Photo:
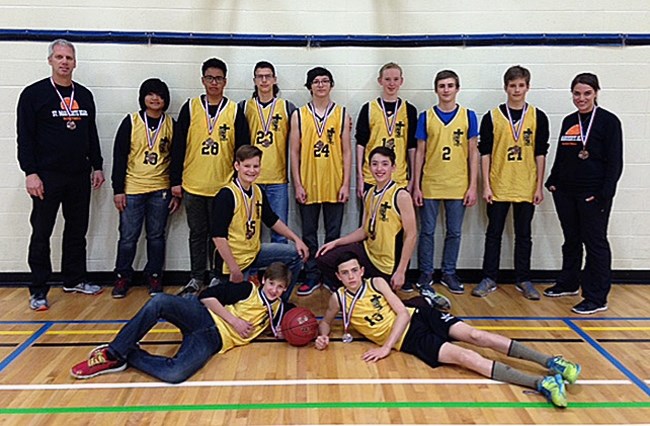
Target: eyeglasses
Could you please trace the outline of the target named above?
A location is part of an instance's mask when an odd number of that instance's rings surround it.
[[[255,79],[260,80],[269,80],[274,78],[275,76],[272,74],[257,74],[259,75],[255,75]]]
[[[225,77],[219,76],[204,75],[202,78],[203,78],[205,82],[212,83],[222,84],[226,79]]]
[[[320,80],[314,80],[312,81],[312,85],[317,86],[322,86],[329,85],[331,82],[331,80],[327,79],[324,79]]]

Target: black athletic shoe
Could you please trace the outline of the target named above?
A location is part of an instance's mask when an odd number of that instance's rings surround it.
[[[579,294],[579,289],[574,289],[567,288],[557,283],[551,287],[547,288],[543,291],[544,296],[549,297],[558,297],[571,296],[575,296]]]
[[[588,300],[584,300],[573,307],[572,310],[575,313],[584,315],[588,315],[607,310],[608,308],[605,304],[600,304]]]

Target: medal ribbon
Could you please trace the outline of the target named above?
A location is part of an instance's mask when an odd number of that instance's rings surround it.
[[[511,130],[514,140],[516,146],[519,139],[520,134],[523,127],[523,123],[528,109],[528,105],[527,102],[524,106],[521,117],[517,126],[517,128],[515,128],[510,111],[508,104],[506,102],[506,107],[507,115]]]
[[[370,220],[369,229],[375,229],[376,217],[382,200],[385,193],[394,183],[394,181],[390,180],[381,191],[378,195],[375,193],[373,194],[373,198],[371,201],[371,211],[372,211]],[[373,203],[374,200],[378,200]]]
[[[274,97],[272,102],[270,105],[270,110],[267,121],[264,119],[264,115],[263,111],[264,109],[260,102],[258,98],[255,98],[258,113],[265,136],[269,131],[276,104],[277,98]]]
[[[207,95],[205,95],[204,102],[204,107],[205,111],[208,130],[209,135],[211,136],[214,128],[219,117],[221,113],[225,106],[225,98],[222,98],[218,106],[217,105],[217,110],[215,116],[211,117],[209,113],[209,107],[208,102]]]
[[[332,113],[334,109],[334,103],[332,102],[329,103],[325,111],[325,114],[321,121],[318,117],[315,107],[311,101],[308,106],[314,121],[319,139],[320,139],[323,133],[327,120]]]
[[[351,322],[352,314],[354,308],[357,302],[362,296],[365,292],[366,288],[366,284],[364,280],[361,286],[356,293],[353,298],[351,302],[349,310],[346,309],[346,289],[343,290],[343,295],[337,292],[342,309],[342,314],[344,326],[344,333],[348,333],[348,329]]]
[[[72,120],[72,108],[74,101],[74,96],[75,92],[74,83],[72,83],[72,91],[69,99],[70,99],[69,105],[66,103],[62,95],[56,86],[52,77],[50,77],[50,81],[60,100],[68,116],[68,120]]]
[[[587,133],[584,133],[582,124],[582,120],[580,118],[580,114],[578,111],[578,121],[583,149],[584,150],[586,150],[587,143],[594,119],[598,106],[595,106],[592,112],[586,132]]]
[[[274,317],[273,313],[272,304],[268,299],[262,288],[260,288],[259,291],[263,302],[267,308],[269,319],[269,324],[271,329],[273,333],[276,338],[278,337],[278,328],[281,323],[283,317],[284,311],[284,304],[280,300],[280,306],[279,311],[278,320],[276,324],[274,324]]]
[[[255,190],[251,185],[251,194],[250,201],[246,202],[249,198],[242,186],[238,178],[235,178],[235,182],[241,193],[244,199],[244,204],[246,209],[247,219],[247,224],[250,224],[252,221],[253,212],[255,199]]]
[[[145,111],[144,116],[144,120],[146,131],[147,142],[149,149],[153,149],[154,146],[162,127],[163,122],[165,118],[164,112],[161,116],[157,127],[153,133],[153,136],[148,123],[147,115]]]
[[[384,119],[389,138],[394,133],[395,126],[397,119],[397,113],[401,105],[401,99],[398,98],[396,102],[396,106],[393,114],[389,122],[388,116],[383,98],[380,98],[380,103]]]

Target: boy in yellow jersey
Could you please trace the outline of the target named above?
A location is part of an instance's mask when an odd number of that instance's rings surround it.
[[[370,170],[376,183],[367,190],[364,199],[362,226],[350,234],[325,244],[317,251],[316,260],[319,268],[323,274],[324,281],[332,290],[340,286],[336,277],[337,267],[336,262],[341,253],[351,251],[359,258],[368,277],[382,277],[389,283],[394,291],[399,291],[405,283],[406,272],[415,247],[417,229],[414,209],[409,193],[392,179],[396,166],[396,152],[390,148],[379,145],[371,151],[369,157]],[[427,299],[439,309],[448,310],[450,307],[448,299],[434,293]]]
[[[371,173],[369,165],[370,161],[369,154],[375,147],[384,146],[393,150],[396,155],[396,168],[392,178],[399,186],[406,187],[410,193],[413,182],[413,170],[416,145],[415,132],[417,120],[417,110],[412,104],[398,97],[400,87],[404,81],[401,67],[392,61],[381,67],[377,81],[382,88],[381,96],[363,105],[358,116],[355,133],[357,158],[357,196],[362,199],[368,188],[376,183]]]
[[[330,94],[335,82],[330,71],[322,67],[317,67],[308,71],[305,87],[309,90],[312,96],[312,101],[293,113],[291,120],[290,143],[293,184],[302,222],[302,237],[312,253],[316,253],[318,246],[318,227],[321,209],[323,211],[326,243],[339,238],[345,203],[349,200],[351,164],[350,130],[351,122],[345,108],[331,101]],[[302,296],[309,295],[320,286],[320,273],[314,259],[310,259],[305,265],[305,282],[298,288],[297,295]]]
[[[238,146],[250,144],[249,129],[242,109],[234,102],[224,96],[224,89],[227,83],[227,66],[221,59],[211,58],[202,64],[202,83],[205,89],[205,94],[188,100],[182,107],[178,119],[174,139],[171,168],[172,195],[183,198],[189,227],[189,240],[191,271],[191,279],[181,291],[181,294],[197,292],[203,284],[208,268],[208,254],[214,250],[210,237],[212,210],[212,201],[218,190],[231,180],[234,154]]]
[[[245,145],[237,150],[234,165],[236,175],[234,179],[220,190],[214,200],[212,236],[216,247],[214,255],[214,285],[227,281],[238,283],[248,278],[250,270],[257,270],[265,267],[274,262],[281,262],[288,265],[294,278],[290,283],[284,297],[288,300],[302,266],[309,253],[307,246],[301,240],[273,211],[264,192],[255,182],[260,173],[262,151],[254,145]],[[280,243],[261,243],[261,227],[262,223],[279,234],[293,241],[296,246]]]
[[[251,144],[261,149],[264,154],[262,162],[260,176],[256,182],[264,191],[269,200],[269,204],[272,209],[284,223],[288,223],[288,141],[291,115],[296,108],[294,104],[277,96],[279,91],[275,69],[272,63],[265,61],[260,61],[255,65],[253,78],[255,89],[252,98],[240,103],[240,107],[244,112],[248,123],[251,136]],[[286,238],[272,231],[271,236],[271,242],[278,243],[287,243]]]
[[[416,133],[417,143],[414,190],[413,195],[414,204],[420,208],[420,220],[421,226],[418,247],[418,259],[420,274],[417,285],[422,290],[428,291],[433,283],[434,236],[439,207],[444,204],[446,223],[446,231],[442,257],[442,274],[441,283],[453,293],[462,294],[465,288],[455,273],[460,248],[463,219],[466,207],[474,206],[477,201],[477,187],[479,163],[477,146],[478,122],[475,112],[458,105],[456,99],[460,88],[459,77],[454,71],[444,70],[437,73],[434,79],[434,90],[438,98],[438,104],[420,114]]]
[[[115,270],[117,277],[112,292],[113,298],[122,298],[126,296],[134,270],[132,266],[143,222],[146,222],[147,253],[147,263],[144,269],[150,296],[162,292],[162,271],[165,253],[165,230],[168,214],[177,211],[180,200],[171,196],[169,174],[169,169],[174,122],[171,116],[165,114],[170,102],[169,87],[160,79],[152,78],[143,82],[139,91],[140,111],[127,115],[122,122],[116,134],[113,153],[112,185],[114,193],[114,204],[120,214],[119,238]]]
[[[248,344],[269,327],[277,338],[281,337],[279,326],[284,312],[293,307],[281,301],[292,275],[285,265],[279,262],[270,265],[265,272],[261,289],[249,282],[237,284],[230,283],[205,289],[198,297],[193,295],[187,298],[166,294],[159,294],[148,301],[132,319],[128,321],[112,341],[93,350],[87,359],[73,366],[70,374],[77,379],[85,379],[104,374],[122,371],[129,365],[162,381],[177,384],[188,379],[207,363],[213,355],[223,353],[235,347]],[[164,320],[179,328],[184,337],[176,354],[172,357],[153,355],[142,349],[138,343],[160,320]]]
[[[316,349],[323,350],[329,346],[331,326],[338,313],[342,314],[344,326],[342,341],[347,344],[353,341],[349,326],[381,347],[368,350],[361,356],[365,362],[376,362],[390,355],[393,349],[414,355],[432,368],[445,364],[458,365],[495,380],[519,385],[538,390],[551,402],[558,407],[567,407],[564,379],[573,385],[580,374],[580,366],[561,357],[546,355],[503,336],[473,328],[450,314],[438,311],[425,304],[407,308],[391,290],[387,282],[381,277],[369,279],[363,278],[364,270],[355,254],[347,252],[342,254],[337,263],[337,275],[344,286],[332,294],[327,310],[319,326],[319,333],[315,345]],[[472,350],[451,342],[458,341],[497,351],[510,357],[532,361],[548,369],[551,376],[531,375],[513,368],[498,361],[493,361]]]
[[[531,282],[530,269],[532,248],[531,227],[535,206],[543,201],[543,183],[546,155],[548,150],[549,128],[548,118],[544,112],[526,102],[526,95],[530,86],[530,72],[522,66],[512,66],[504,74],[504,89],[507,95],[507,101],[485,114],[481,120],[479,151],[481,155],[483,186],[483,198],[487,203],[488,226],[486,233],[483,266],[483,279],[472,291],[473,296],[484,297],[496,290],[500,256],[502,236],[508,211],[512,204],[515,236],[514,260],[516,287],[528,300],[539,300],[540,295]]]

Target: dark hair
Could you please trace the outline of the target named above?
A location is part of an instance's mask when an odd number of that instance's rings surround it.
[[[394,150],[384,146],[378,146],[371,150],[371,151],[368,157],[369,160],[372,160],[373,156],[377,155],[381,155],[389,158],[391,162],[392,166],[396,164],[396,155],[394,151]]]
[[[270,62],[266,61],[258,61],[254,68],[254,77],[257,70],[262,68],[266,68],[271,69],[274,77],[276,76],[275,68]],[[273,96],[277,96],[280,90],[278,85],[275,82],[273,85]],[[252,95],[253,99],[254,98],[258,97],[258,90],[256,86]]]
[[[510,81],[521,78],[525,80],[527,87],[530,83],[531,75],[529,70],[519,65],[515,65],[507,69],[504,75],[504,85],[507,86]]]
[[[141,85],[139,91],[139,97],[138,99],[141,110],[146,111],[145,98],[148,94],[153,93],[159,96],[163,99],[164,103],[163,111],[166,111],[168,109],[170,102],[170,94],[169,89],[165,82],[157,78],[151,78],[144,81]]]
[[[272,262],[267,268],[264,273],[264,279],[270,279],[284,282],[288,285],[291,280],[291,272],[288,267],[288,266],[281,262]]]
[[[201,68],[202,75],[205,75],[206,70],[209,68],[215,68],[220,69],[223,73],[225,78],[227,75],[227,67],[225,63],[225,62],[220,59],[216,58],[211,58],[207,60],[202,64],[202,70]]]
[[[591,73],[580,73],[574,77],[571,83],[571,92],[577,84],[584,84],[590,86],[596,92],[600,90],[600,87],[598,78],[595,74]]]
[[[235,161],[240,163],[246,160],[256,157],[262,158],[263,153],[260,149],[255,146],[251,145],[243,145],[238,148],[235,153]]]
[[[347,262],[351,260],[356,260],[361,264],[359,260],[359,258],[353,251],[347,250],[341,253],[336,259],[336,264],[337,268],[343,263]]]
[[[459,77],[457,73],[452,70],[442,70],[437,73],[434,79],[434,91],[435,91],[437,87],[437,83],[441,80],[445,79],[452,78],[455,80],[457,89],[461,87],[460,86]]]
[[[331,87],[335,86],[334,85],[334,81],[332,73],[328,69],[319,66],[311,69],[307,72],[307,77],[305,87],[311,91],[311,87],[315,78],[319,76],[327,76],[330,80]]]

